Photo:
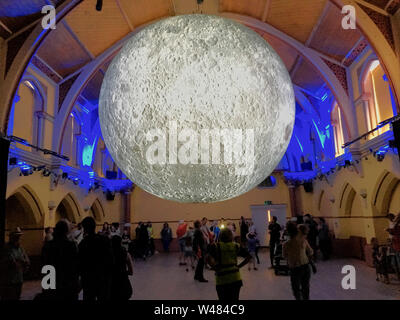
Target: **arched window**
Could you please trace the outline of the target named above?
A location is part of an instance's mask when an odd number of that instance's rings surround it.
[[[44,130],[44,123],[43,115],[45,107],[45,100],[43,95],[39,89],[40,85],[33,81],[28,79],[22,81],[18,89],[18,91],[14,99],[14,103],[11,110],[9,120],[7,134],[16,136],[23,139],[32,144],[43,148]],[[19,146],[23,149],[30,151],[31,147]]]
[[[376,128],[379,123],[394,116],[397,112],[394,100],[388,80],[383,68],[378,60],[373,60],[368,63],[362,78],[362,93],[366,125],[368,131]],[[371,138],[390,129],[389,124],[371,135]]]
[[[81,133],[81,126],[79,121],[73,113],[71,113],[68,118],[63,137],[62,146],[62,154],[68,156],[70,159],[67,165],[74,166],[79,166],[79,156],[78,152],[79,146],[79,140]]]
[[[333,131],[335,147],[335,157],[339,156],[344,153],[343,145],[344,143],[343,128],[343,124],[341,112],[339,105],[336,102],[335,105],[332,111],[331,118],[332,127]]]

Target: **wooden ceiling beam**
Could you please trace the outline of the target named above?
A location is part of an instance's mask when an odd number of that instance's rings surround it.
[[[55,70],[42,58],[37,54],[36,53],[35,57],[46,66],[55,74],[61,79],[63,79],[59,82],[62,82],[64,78]]]
[[[96,59],[95,58],[95,57],[86,46],[79,38],[74,31],[70,27],[65,19],[63,19],[62,22],[66,29],[70,34],[73,38],[86,53],[90,58],[92,60]]]
[[[127,24],[131,32],[132,31],[134,30],[134,27],[128,16],[126,12],[123,8],[120,2],[120,0],[115,0],[120,12],[123,17],[123,18]]]
[[[266,0],[266,2],[263,12],[261,21],[266,22],[268,20],[268,16],[270,7],[272,0]]]
[[[360,37],[353,46],[348,52],[343,59],[342,58],[341,64],[345,64],[344,63],[349,56],[352,52],[360,43],[360,42],[364,40],[364,38],[365,37],[361,36]]]
[[[10,33],[11,36],[13,33],[7,26],[7,25],[0,20],[0,26],[4,29],[9,33]]]
[[[326,16],[328,12],[331,7],[331,3],[328,1],[327,1],[323,10],[317,22],[314,26],[305,44],[308,48],[316,32],[320,26],[323,20]]]
[[[297,56],[294,63],[289,72],[290,76],[293,78],[295,74],[295,73],[297,70],[303,59],[300,55],[297,55]]]
[[[176,15],[176,10],[175,1],[174,0],[170,0],[172,9],[173,9],[173,13],[170,15]]]
[[[361,0],[355,0],[355,2],[371,9],[383,15],[388,16],[389,16],[388,12],[383,9],[380,8],[365,1]]]
[[[386,5],[384,9],[386,11],[387,11],[389,7],[395,0],[390,0]]]

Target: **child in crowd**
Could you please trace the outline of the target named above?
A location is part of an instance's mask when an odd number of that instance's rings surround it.
[[[246,236],[247,240],[247,243],[248,251],[251,257],[251,261],[249,261],[253,264],[253,268],[254,270],[258,270],[256,267],[256,256],[257,246],[259,243],[259,241],[256,237],[255,233],[253,232],[249,232]],[[250,272],[251,268],[250,263],[248,269]]]

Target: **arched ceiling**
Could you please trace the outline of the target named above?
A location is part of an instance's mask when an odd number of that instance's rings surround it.
[[[95,11],[96,0],[82,0],[65,18],[57,22],[57,28],[51,31],[42,43],[31,62],[58,84],[68,86],[89,63],[93,63],[102,55],[142,26],[146,24],[171,15],[198,13],[219,14],[231,13],[250,17],[263,22],[301,44],[305,48],[314,52],[328,63],[345,68],[356,58],[353,53],[368,44],[359,30],[345,30],[341,27],[342,13],[332,0],[205,0],[199,5],[196,0],[104,0],[102,11]],[[294,85],[308,96],[319,98],[329,89],[329,83],[311,61],[306,58],[299,49],[264,31],[256,30],[271,44],[281,57],[290,73]],[[2,0],[0,7],[0,36],[6,39],[12,38],[17,31],[26,26],[41,15],[40,10],[43,5],[52,4],[56,6],[72,0],[21,0],[17,2],[12,0]],[[96,68],[93,74],[81,89],[79,99],[83,102],[89,102],[95,109],[103,77],[111,59],[105,59],[106,62]],[[389,0],[363,0],[362,2],[378,10],[388,9]],[[61,98],[59,108],[63,102]],[[110,52],[115,55],[115,50]]]
[[[236,13],[252,17],[267,23],[323,55],[337,64],[342,65],[346,57],[363,38],[358,30],[342,30],[341,25],[341,11],[328,0],[205,0],[200,6],[196,0],[115,0],[103,1],[102,11],[95,11],[96,0],[83,0],[61,21],[57,22],[57,28],[49,34],[37,52],[33,63],[44,64],[57,82],[61,83],[138,27],[155,20],[172,15],[197,13],[220,14],[226,12]],[[295,50],[282,41],[263,32],[264,38],[271,44],[281,57],[290,73],[295,84],[313,95],[318,95],[318,91],[324,87],[324,79],[319,75],[318,71]],[[35,0],[31,1],[21,0],[18,6],[15,1],[5,0],[4,6],[0,11],[11,10],[16,16],[34,12],[35,8],[51,3],[58,5],[63,1]],[[90,102],[94,102],[97,98],[103,75],[107,68],[107,64],[102,66],[81,94]],[[0,21],[9,29],[18,27],[12,23],[23,17],[5,18],[0,13]]]

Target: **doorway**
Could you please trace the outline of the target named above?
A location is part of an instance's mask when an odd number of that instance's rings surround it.
[[[278,222],[281,226],[283,228],[286,223],[287,219],[287,204],[278,204],[276,205],[251,205],[252,219],[254,224],[257,232],[257,237],[260,242],[260,246],[264,247],[268,246],[269,242],[269,235],[267,231],[268,230],[269,222],[272,221],[272,217],[276,215]]]

